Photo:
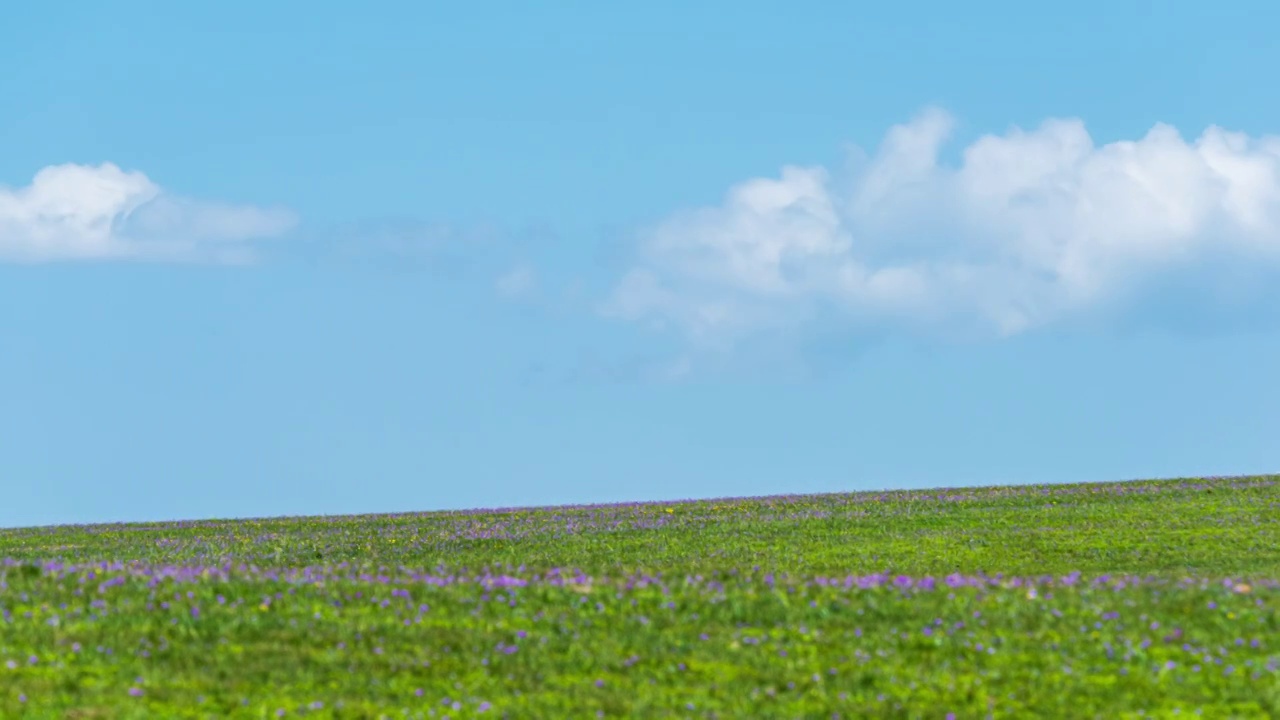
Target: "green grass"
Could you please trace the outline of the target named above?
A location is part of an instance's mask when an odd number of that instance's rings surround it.
[[[958,717],[1272,717],[1280,715],[1280,621],[1280,477],[1266,477],[788,497],[525,510],[60,527],[0,531],[0,717],[511,717]]]

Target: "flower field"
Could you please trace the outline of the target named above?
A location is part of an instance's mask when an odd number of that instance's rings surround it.
[[[376,515],[0,529],[0,718],[298,717],[389,718],[693,718],[1280,717],[1280,477],[1254,477],[728,499],[683,502]]]

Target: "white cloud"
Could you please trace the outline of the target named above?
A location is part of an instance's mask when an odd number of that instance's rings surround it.
[[[534,292],[537,287],[537,278],[535,270],[527,265],[518,265],[499,277],[495,283],[495,288],[499,295],[508,299],[514,299],[526,297]]]
[[[288,211],[202,202],[169,195],[140,172],[127,172],[108,162],[98,166],[70,164],[46,167],[38,172],[30,185],[16,189],[0,188],[0,261],[39,262],[102,259],[127,260],[208,261],[238,261],[252,256],[247,241],[283,234],[295,225],[295,216]]]
[[[762,329],[793,327],[820,311],[834,310],[848,321],[867,324],[906,323],[934,330],[964,329],[1010,335],[1096,309],[1132,293],[1148,279],[1223,258],[1280,268],[1280,137],[1253,138],[1212,126],[1190,143],[1169,125],[1157,125],[1140,139],[1096,145],[1079,119],[1049,119],[1036,128],[984,136],[964,149],[958,167],[941,164],[938,156],[954,124],[947,114],[934,108],[889,131],[877,153],[838,192],[824,168],[786,167],[777,178],[750,179],[731,189],[722,205],[677,214],[643,233],[637,263],[616,287],[602,310],[607,315],[677,328],[697,342],[723,345]]]

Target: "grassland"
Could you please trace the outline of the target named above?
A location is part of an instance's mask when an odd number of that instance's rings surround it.
[[[0,718],[343,717],[357,718],[802,717],[1280,717],[1280,477],[1261,477],[711,500],[691,502],[338,517],[75,526],[0,531]]]

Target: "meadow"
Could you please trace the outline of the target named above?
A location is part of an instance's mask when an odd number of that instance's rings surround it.
[[[0,718],[473,718],[759,718],[1280,717],[1280,476],[1049,485],[381,515],[70,526],[0,530]]]

